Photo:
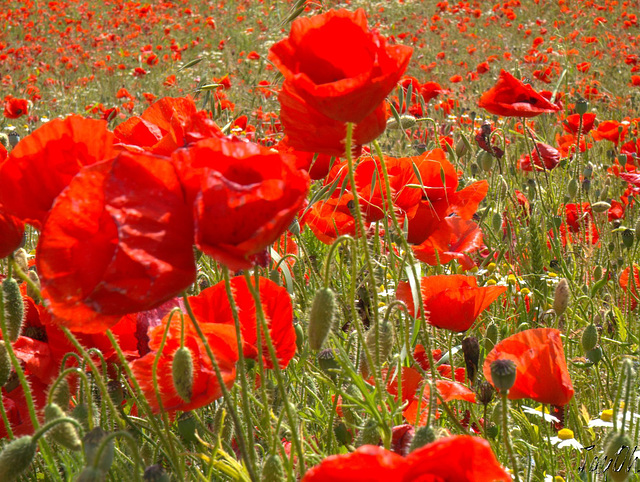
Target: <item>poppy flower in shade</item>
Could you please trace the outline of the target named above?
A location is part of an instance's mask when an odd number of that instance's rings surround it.
[[[17,119],[24,115],[28,115],[29,103],[28,99],[21,99],[9,96],[5,98],[4,109],[4,117],[10,119]]]
[[[198,111],[192,99],[188,97],[182,98],[165,97],[160,99],[144,111],[141,116],[131,118],[116,127],[114,133],[118,145],[135,152],[146,151],[161,155],[169,155],[176,149],[203,139],[223,135],[216,124],[210,119],[205,111]]]
[[[287,228],[305,203],[310,184],[307,172],[296,169],[294,158],[236,138],[211,138],[199,142],[186,149],[182,149],[173,154],[173,160],[178,172],[195,220],[195,241],[201,250],[234,271],[251,268],[255,263],[267,262],[268,249]]]
[[[152,351],[141,358],[130,363],[131,369],[153,411],[160,412],[160,406],[154,389],[153,374],[153,367],[166,327],[166,323],[170,323],[168,334],[159,359],[156,374],[162,408],[167,412],[195,410],[211,403],[223,395],[210,358],[202,341],[196,332],[191,321],[185,318],[184,327],[184,344],[191,353],[193,365],[193,375],[192,392],[189,403],[182,399],[175,389],[172,372],[172,366],[175,352],[180,348],[181,332],[180,316],[168,314],[162,324],[149,330],[149,346]],[[213,353],[226,387],[231,388],[235,380],[238,355],[235,327],[213,323],[197,318],[201,329]]]
[[[509,399],[519,399],[528,398],[543,404],[548,404],[560,406],[566,405],[573,398],[574,390],[567,368],[560,330],[548,328],[538,328],[523,331],[511,336],[496,344],[485,360],[483,369],[486,380],[491,381],[491,365],[495,360],[504,359],[513,361],[516,365],[517,374],[515,382],[508,394]]]
[[[332,244],[339,236],[346,235],[350,235],[354,236],[356,232],[356,225],[353,212],[354,206],[353,195],[346,191],[337,197],[331,197],[327,200],[319,201],[313,204],[309,210],[301,217],[300,222],[302,226],[308,226],[319,240],[326,244]],[[365,222],[365,229],[370,225]]]
[[[577,135],[580,125],[580,114],[571,114],[562,122],[562,126],[565,131],[573,135]],[[588,133],[592,130],[596,118],[596,114],[588,112],[582,115],[582,136]]]
[[[19,248],[23,240],[24,230],[24,223],[17,218],[5,212],[0,204],[0,259],[7,257],[17,249]]]
[[[365,445],[350,454],[330,456],[306,473],[303,482],[385,482],[391,481],[406,482],[416,481],[451,482],[511,482],[511,476],[500,466],[487,441],[482,438],[462,435],[439,439],[412,452],[406,458],[379,446]]]
[[[285,77],[285,89],[295,93],[309,107],[330,119],[340,122],[360,123],[377,110],[402,76],[408,65],[413,49],[402,45],[387,46],[386,39],[368,28],[365,12],[362,8],[353,13],[342,8],[308,18],[298,18],[292,24],[289,37],[273,45],[269,52],[269,58]]]
[[[345,156],[346,123],[331,119],[304,102],[301,97],[291,90],[286,83],[278,95],[281,107],[280,119],[290,146],[297,150],[314,152],[331,156],[340,157]],[[352,154],[357,157],[361,152],[362,145],[371,142],[381,135],[386,129],[388,115],[385,103],[381,103],[378,108],[354,126],[352,142]]]
[[[509,117],[523,117],[528,118],[537,116],[544,113],[553,113],[561,110],[558,106],[550,102],[530,86],[517,79],[507,71],[502,70],[496,85],[482,95],[478,105],[493,114]]]
[[[12,150],[7,159],[0,167],[0,202],[8,212],[40,229],[55,199],[82,167],[114,157],[117,153],[113,146],[113,134],[107,130],[106,121],[86,119],[75,114],[64,119],[55,119],[45,124],[24,139]]]
[[[191,211],[185,202],[182,187],[172,165],[167,159],[125,152],[115,159],[84,168],[57,199],[40,236],[36,259],[44,296],[57,322],[79,332],[92,333],[101,332],[118,322],[124,314],[153,309],[181,292],[193,282],[196,270],[193,254],[193,229]]]
[[[524,171],[530,172],[533,170],[532,163],[536,166],[536,169],[540,171],[545,169],[550,170],[554,169],[559,164],[561,156],[559,151],[548,144],[542,143],[536,143],[537,149],[534,148],[531,153],[521,157],[518,162],[518,167]]]
[[[619,122],[614,120],[609,120],[600,123],[596,129],[591,132],[593,138],[597,141],[604,140],[608,140],[617,145],[626,138],[628,130],[628,124]]]
[[[456,275],[424,276],[421,281],[421,290],[425,313],[431,325],[457,332],[463,332],[469,329],[479,315],[483,311],[507,289],[505,286],[496,286],[478,287],[476,278],[472,276]],[[416,313],[410,287],[408,282],[401,281],[397,287],[396,297],[407,304],[410,313]]]
[[[295,163],[297,168],[306,170],[312,180],[317,180],[325,178],[329,172],[333,163],[337,163],[340,162],[328,154],[315,154],[311,152],[303,151],[298,151],[292,148],[288,144],[288,139],[285,135],[285,138],[273,147],[280,152],[295,156]]]
[[[279,363],[280,367],[285,368],[296,353],[296,338],[293,322],[293,311],[291,299],[286,289],[266,278],[259,278],[259,290],[262,307]],[[246,358],[258,359],[256,304],[243,276],[231,278],[231,287],[238,312],[243,341],[243,353]],[[223,324],[234,325],[231,308],[223,281],[211,287],[204,290],[197,296],[188,298],[196,318]],[[265,339],[264,334],[261,334],[263,358],[268,369],[273,366]]]
[[[620,273],[619,281],[620,287],[627,293],[629,306],[631,310],[635,309],[638,303],[638,299],[640,299],[640,271],[637,265],[633,265],[633,280],[630,275],[631,271],[630,267],[628,267]]]

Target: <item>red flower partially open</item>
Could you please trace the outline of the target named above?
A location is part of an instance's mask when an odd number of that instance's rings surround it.
[[[405,46],[388,46],[384,37],[369,29],[363,8],[353,13],[343,9],[330,11],[308,18],[301,17],[293,21],[289,37],[273,45],[269,52],[269,58],[285,76],[285,88],[300,97],[304,103],[328,118],[341,122],[360,123],[376,110],[395,86],[407,67],[412,53],[412,48]]]
[[[195,267],[192,248],[193,234],[191,212],[184,200],[183,192],[173,167],[167,159],[146,155],[122,153],[115,159],[84,168],[57,199],[43,229],[37,249],[37,265],[48,306],[60,324],[81,332],[92,333],[103,331],[116,323],[125,314],[151,309],[178,294],[195,280]]]
[[[539,142],[536,143],[537,149],[535,148],[528,154],[523,155],[518,161],[518,167],[524,171],[531,172],[533,168],[532,164],[536,166],[536,170],[542,171],[543,169],[552,170],[559,164],[561,156],[560,152],[550,145]]]
[[[147,401],[154,412],[160,412],[160,405],[154,389],[153,374],[153,366],[163,338],[167,323],[171,322],[167,337],[158,362],[156,374],[162,408],[167,412],[195,410],[211,403],[222,396],[222,390],[218,382],[214,368],[202,341],[193,327],[191,320],[185,318],[184,327],[184,344],[190,350],[193,364],[193,374],[192,395],[188,402],[182,399],[176,391],[172,374],[172,366],[175,352],[180,348],[181,332],[180,316],[168,314],[162,324],[149,330],[149,346],[152,351],[141,358],[131,363],[131,369],[142,390]],[[208,319],[197,318],[201,329],[213,353],[226,387],[230,389],[235,380],[236,371],[235,366],[238,359],[237,344],[234,327],[212,323]]]
[[[509,117],[523,117],[528,118],[537,116],[544,113],[553,113],[559,111],[560,107],[552,103],[535,90],[529,85],[522,82],[505,70],[501,70],[499,78],[495,86],[483,94],[478,104],[482,108],[493,114]]]
[[[476,278],[472,276],[456,275],[424,276],[421,281],[421,290],[425,313],[427,314],[427,321],[434,326],[457,332],[463,332],[469,329],[479,315],[483,311],[499,296],[506,291],[506,286],[496,286],[478,287]],[[408,282],[400,282],[397,289],[396,295],[398,299],[406,303],[410,313],[415,313],[414,302]]]
[[[64,119],[55,119],[45,124],[24,139],[12,150],[7,159],[0,167],[0,201],[10,213],[40,230],[55,199],[82,167],[114,157],[117,153],[113,146],[113,134],[107,130],[105,121],[86,119],[74,114]]]
[[[178,150],[173,156],[189,204],[193,206],[196,234],[195,240],[199,248],[234,271],[248,268],[267,259],[267,250],[288,227],[301,207],[305,204],[310,182],[307,172],[295,169],[295,160],[291,157],[236,138],[211,138],[199,142],[186,149]]]
[[[550,404],[560,406],[566,405],[572,398],[574,391],[566,364],[564,351],[559,330],[548,328],[537,328],[523,331],[511,336],[496,344],[485,360],[483,369],[486,379],[491,381],[491,365],[493,361],[501,359],[512,360],[516,365],[517,373],[515,383],[509,391],[508,398],[513,399],[529,398],[543,404]]]

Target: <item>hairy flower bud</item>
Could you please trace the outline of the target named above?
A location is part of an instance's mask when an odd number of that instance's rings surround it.
[[[24,302],[18,285],[14,278],[6,278],[2,284],[2,289],[4,297],[5,320],[7,331],[7,337],[11,342],[15,342],[19,337],[21,332],[25,314],[24,307]]]
[[[311,349],[316,350],[320,350],[331,329],[333,328],[336,308],[335,293],[329,288],[323,288],[318,290],[314,298],[309,317],[308,332],[308,338]]]
[[[36,454],[37,444],[31,436],[25,436],[14,440],[5,446],[0,454],[0,480],[4,482],[10,482],[16,480],[20,474],[26,470],[32,462]]]
[[[177,393],[184,401],[188,403],[190,402],[193,390],[193,383],[194,371],[192,355],[190,350],[187,347],[183,346],[176,350],[172,364],[173,383]]]
[[[554,297],[553,308],[557,316],[561,316],[566,310],[569,304],[570,294],[568,283],[566,278],[561,279],[556,288]]]

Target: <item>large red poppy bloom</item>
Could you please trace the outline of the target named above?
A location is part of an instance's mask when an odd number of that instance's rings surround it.
[[[42,232],[37,249],[37,265],[48,306],[59,323],[81,332],[91,333],[100,332],[113,325],[125,314],[151,309],[180,293],[195,280],[195,266],[192,249],[193,235],[191,212],[184,200],[183,191],[172,165],[167,159],[146,155],[122,153],[115,159],[84,168],[57,199]]]
[[[296,348],[296,337],[293,325],[293,311],[291,299],[286,289],[266,278],[259,278],[259,289],[262,309],[269,328],[269,332],[281,369],[286,367],[295,354]],[[243,276],[231,278],[231,286],[233,297],[237,307],[243,342],[243,353],[246,358],[258,359],[256,304]],[[234,325],[232,313],[224,282],[223,281],[211,287],[206,289],[197,296],[188,298],[196,318],[223,324]],[[263,358],[268,369],[273,366],[264,334],[261,329],[261,341]]]
[[[7,257],[17,249],[20,245],[22,243],[24,231],[24,223],[17,218],[5,212],[0,204],[0,259]]]
[[[559,111],[559,107],[549,101],[529,85],[522,82],[503,69],[496,84],[489,90],[482,95],[478,105],[493,114],[509,117],[523,117],[528,118],[537,116],[544,113],[553,113]]]
[[[181,98],[164,97],[160,99],[144,111],[142,115],[131,118],[116,127],[114,131],[116,142],[127,149],[136,152],[146,151],[161,155],[169,155],[176,149],[209,137],[219,136],[223,135],[218,127],[207,115],[206,111],[198,111],[193,100],[189,97]]]
[[[303,102],[326,117],[341,122],[360,123],[376,110],[395,86],[407,67],[412,53],[412,48],[405,46],[388,46],[384,38],[368,28],[365,12],[362,8],[353,13],[344,9],[331,11],[308,18],[298,18],[292,24],[289,37],[273,45],[269,52],[269,58],[284,75],[286,88],[299,96]]]
[[[608,140],[617,145],[622,141],[624,141],[628,131],[628,124],[619,122],[614,120],[606,120],[608,121],[601,122],[596,129],[591,132],[593,138],[597,141],[604,140]]]
[[[181,323],[179,315],[165,317],[162,324],[149,330],[149,346],[152,351],[141,358],[131,363],[131,369],[153,411],[159,412],[160,408],[153,381],[153,367],[167,325],[170,321],[169,331],[158,362],[156,374],[162,408],[167,412],[195,410],[211,403],[222,396],[222,391],[212,364],[205,347],[188,318],[184,321],[184,343],[191,353],[193,368],[192,396],[188,402],[182,399],[175,388],[172,372],[173,356],[180,346],[181,338]],[[212,323],[205,319],[197,318],[201,329],[213,353],[226,387],[230,389],[235,380],[236,364],[238,357],[237,344],[234,327]]]
[[[55,119],[45,124],[24,139],[12,150],[7,159],[0,167],[0,202],[11,213],[40,230],[55,199],[82,167],[114,157],[117,153],[113,146],[113,134],[107,130],[105,121],[88,119],[76,115],[72,115],[64,119]]]
[[[498,286],[478,287],[476,278],[472,276],[456,275],[424,276],[421,281],[421,290],[424,307],[428,322],[434,326],[457,332],[463,332],[469,329],[479,315],[483,311],[499,296],[506,291],[506,286]],[[408,282],[400,282],[397,289],[396,295],[398,299],[406,303],[410,313],[415,313],[414,302]]]
[[[196,233],[195,240],[199,248],[234,271],[248,268],[267,259],[267,250],[288,227],[301,207],[305,204],[310,182],[307,172],[296,169],[294,158],[236,138],[211,138],[199,142],[186,149],[182,149],[173,154],[173,159],[185,191],[188,203],[193,206]]]
[[[5,99],[4,110],[4,117],[11,119],[16,119],[28,114],[28,109],[29,105],[27,99],[21,99],[10,96]]]
[[[406,458],[378,446],[364,445],[351,454],[330,456],[306,473],[303,482],[385,482],[391,481],[406,482],[414,481],[453,482],[511,482],[511,477],[500,465],[486,440],[470,436],[454,436],[441,439],[420,448],[409,454]]]
[[[566,405],[572,398],[574,391],[567,368],[564,351],[559,330],[548,328],[538,328],[523,331],[509,337],[498,343],[488,355],[485,360],[483,369],[486,379],[491,381],[491,364],[495,361],[501,359],[512,360],[516,365],[517,373],[515,383],[509,391],[508,398],[513,399],[529,398],[544,404],[550,404],[560,406]]]
[[[576,136],[580,127],[580,114],[571,114],[562,122],[562,126],[565,131]],[[585,135],[591,131],[594,125],[596,117],[595,113],[588,112],[582,115],[582,129],[581,131],[582,135]]]

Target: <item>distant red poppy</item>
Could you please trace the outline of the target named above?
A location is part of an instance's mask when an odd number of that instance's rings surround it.
[[[596,141],[603,140],[608,140],[617,145],[625,139],[628,131],[628,125],[614,120],[609,120],[600,123],[595,130],[592,131],[592,136]]]
[[[0,203],[9,212],[40,230],[55,199],[82,167],[114,157],[117,152],[113,146],[113,134],[107,130],[105,121],[86,119],[74,114],[64,119],[55,119],[45,124],[21,141],[11,152],[8,158],[0,167]]]
[[[485,360],[483,369],[486,380],[491,381],[491,365],[495,360],[504,359],[512,360],[516,365],[517,373],[515,383],[509,391],[508,398],[515,399],[529,398],[539,403],[561,406],[565,405],[573,398],[574,390],[567,368],[560,330],[548,328],[538,328],[523,331],[511,336],[496,344]]]
[[[503,69],[495,86],[483,94],[479,102],[479,107],[483,108],[493,114],[509,117],[521,117],[530,118],[545,113],[553,113],[561,110],[558,106],[550,102],[537,92],[529,85],[522,82]]]
[[[571,203],[565,205],[565,210],[566,222],[563,222],[559,229],[564,247],[569,239],[572,243],[579,242],[586,242],[592,244],[596,244],[599,240],[599,235],[591,209],[591,205],[587,202],[580,204]]]
[[[151,352],[131,363],[131,369],[142,390],[147,401],[154,412],[160,412],[160,405],[154,389],[153,374],[153,366],[164,335],[166,324],[170,322],[169,331],[157,365],[156,378],[163,410],[169,412],[193,410],[208,405],[222,396],[222,390],[219,384],[211,361],[203,343],[196,332],[191,321],[187,317],[184,324],[184,344],[190,350],[193,363],[193,372],[192,395],[188,402],[182,399],[176,391],[172,374],[173,356],[180,346],[181,334],[181,326],[180,317],[167,315],[162,324],[151,329],[149,333]],[[206,322],[210,320],[198,318],[200,327],[213,353],[226,387],[231,388],[235,380],[236,370],[235,366],[238,359],[237,344],[234,327]]]
[[[47,304],[59,323],[79,332],[98,333],[116,324],[123,315],[154,308],[184,290],[195,278],[195,266],[192,248],[193,232],[191,213],[184,199],[183,191],[172,165],[167,159],[125,152],[113,160],[86,167],[72,180],[69,186],[59,197],[53,207],[41,234],[37,250],[36,262]]]
[[[293,325],[293,309],[290,296],[286,289],[266,278],[261,277],[259,281],[259,288],[262,307],[276,353],[280,367],[285,368],[296,353],[296,337]],[[238,312],[243,341],[243,353],[246,358],[258,359],[256,305],[243,276],[231,278],[231,287]],[[224,282],[222,281],[212,287],[205,289],[197,296],[188,298],[190,303],[197,318],[216,323],[234,325],[232,313]],[[262,351],[267,369],[273,366],[263,332],[261,333]]]
[[[633,279],[630,275],[632,268],[628,267],[620,273],[619,282],[620,286],[624,291],[628,297],[629,307],[631,310],[635,309],[638,304],[638,299],[640,299],[640,271],[637,265],[633,265]]]
[[[412,452],[405,458],[381,447],[369,445],[361,446],[351,454],[330,456],[306,473],[303,482],[385,482],[391,481],[406,482],[418,481],[431,482],[511,482],[511,477],[500,465],[486,440],[478,437],[466,436],[454,436],[437,440]]]
[[[476,278],[472,276],[456,275],[424,276],[421,281],[421,293],[427,320],[431,325],[457,332],[464,332],[472,326],[479,314],[483,311],[499,296],[506,291],[506,286],[496,286],[478,287]],[[416,312],[410,287],[408,282],[401,281],[397,287],[396,297],[407,304],[410,313]]]
[[[285,76],[285,88],[300,97],[310,108],[335,121],[361,123],[376,110],[395,86],[408,66],[413,48],[401,45],[387,46],[386,39],[368,27],[364,9],[353,12],[343,10],[333,10],[308,18],[301,17],[293,21],[289,37],[273,45],[269,52],[269,58]]]
[[[544,170],[543,166],[548,170],[552,170],[559,164],[561,156],[560,152],[550,145],[539,142],[536,143],[537,149],[534,148],[530,154],[523,155],[518,161],[518,167],[524,171],[530,172],[533,170],[532,163],[532,159],[537,170]],[[540,158],[541,155],[542,161]]]
[[[268,260],[268,249],[288,227],[306,201],[310,181],[307,173],[296,169],[294,158],[237,138],[210,138],[174,153],[173,160],[181,180],[189,204],[193,206],[193,214],[195,221],[195,241],[199,248],[234,271],[249,268],[257,263],[262,264]]]
[[[562,122],[562,126],[565,131],[572,134],[576,135],[579,129],[580,123],[580,114],[571,114]],[[589,133],[593,128],[596,117],[596,113],[586,112],[582,117],[582,135]]]
[[[5,212],[0,204],[0,259],[7,257],[19,247],[23,240],[24,228],[24,223],[17,218]]]
[[[179,98],[164,97],[160,99],[144,111],[141,116],[131,118],[117,126],[114,131],[116,141],[120,146],[135,152],[145,151],[161,155],[169,155],[178,148],[207,138],[223,135],[216,124],[210,119],[205,111],[198,111],[193,100],[189,97]]]
[[[5,98],[4,109],[4,117],[10,119],[15,119],[19,118],[24,115],[28,115],[28,111],[29,105],[27,99],[20,99],[10,96],[7,97],[9,98]]]

